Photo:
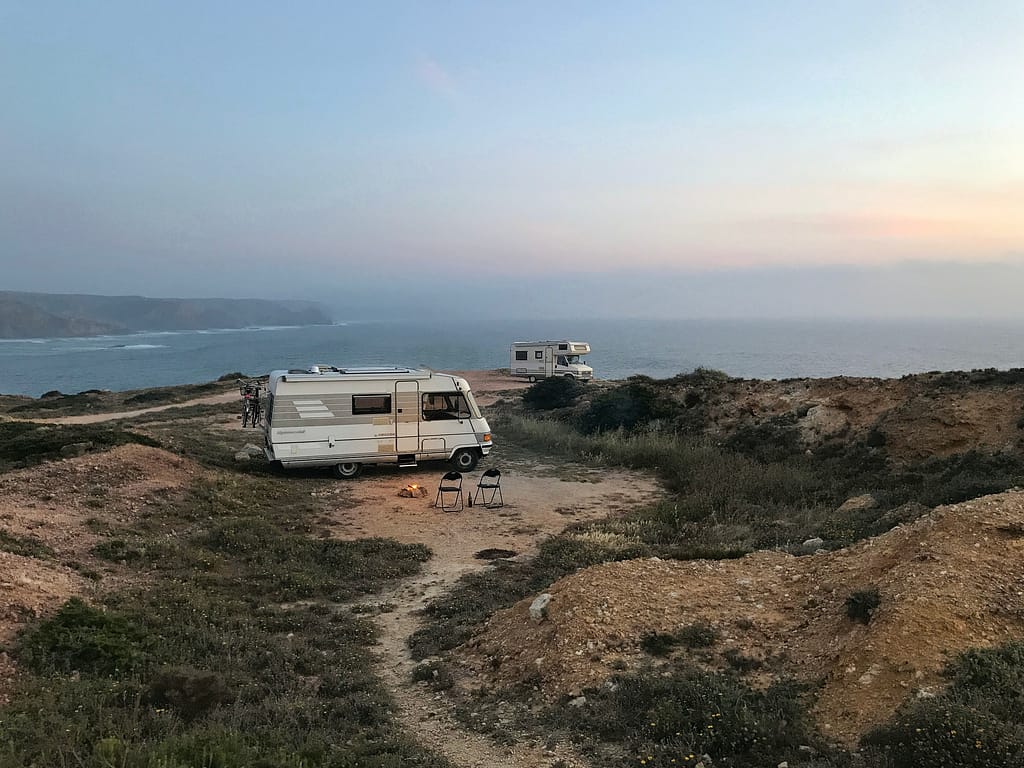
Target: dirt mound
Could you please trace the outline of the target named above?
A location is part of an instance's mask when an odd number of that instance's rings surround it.
[[[98,454],[54,462],[0,476],[0,647],[8,643],[27,622],[53,611],[72,595],[88,594],[98,588],[95,582],[80,575],[81,570],[102,570],[104,566],[88,553],[101,536],[96,532],[129,523],[154,495],[166,496],[184,490],[201,471],[196,464],[163,450],[131,444]],[[6,654],[0,652],[0,704],[4,698],[15,668]],[[10,550],[24,550],[18,555]]]
[[[92,546],[98,538],[93,528],[128,522],[153,496],[162,496],[186,488],[201,470],[194,463],[163,450],[134,444],[127,444],[102,453],[49,463],[0,476],[0,529],[16,536],[30,536],[40,540],[61,556],[80,554]]]
[[[989,453],[1019,446],[1023,435],[1017,425],[1024,405],[1024,386],[1012,372],[987,375],[978,373],[921,374],[895,379],[844,377],[774,381],[733,380],[717,385],[713,394],[708,393],[708,432],[722,436],[781,417],[791,417],[803,443],[812,448],[831,439],[862,440],[873,432],[875,441],[882,439],[889,455],[902,462],[949,455],[971,448]]]
[[[714,626],[720,638],[711,649],[679,650],[703,665],[724,666],[739,659],[763,667],[751,677],[754,684],[781,673],[821,684],[815,713],[824,732],[841,741],[853,741],[867,729],[888,719],[907,696],[942,685],[939,672],[951,655],[971,647],[985,647],[1024,637],[1024,492],[1012,491],[934,510],[928,517],[842,551],[800,557],[764,551],[737,560],[676,562],[653,559],[610,563],[584,570],[553,585],[547,619],[535,624],[529,615],[530,598],[494,616],[482,633],[460,650],[461,657],[482,682],[499,687],[531,682],[550,699],[578,693],[641,661],[640,640],[651,632],[674,632],[698,622]],[[882,603],[868,626],[847,617],[845,601],[853,592],[877,587]]]

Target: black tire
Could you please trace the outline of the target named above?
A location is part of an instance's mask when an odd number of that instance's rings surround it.
[[[456,469],[461,472],[469,472],[475,469],[480,457],[478,452],[472,449],[459,449],[452,457],[451,462]]]
[[[342,479],[352,479],[357,477],[361,474],[363,467],[362,463],[354,462],[342,462],[333,466],[332,470],[335,476]]]
[[[565,373],[564,378],[568,380],[573,381],[575,380],[575,376],[572,374],[566,374]]]
[[[536,382],[536,377],[534,376],[529,376],[528,380],[531,384]]]

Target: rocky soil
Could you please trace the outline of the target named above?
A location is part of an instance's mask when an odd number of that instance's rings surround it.
[[[503,688],[529,681],[549,700],[576,696],[610,678],[617,669],[634,667],[644,659],[639,641],[650,632],[674,632],[698,622],[716,628],[720,639],[710,651],[681,649],[698,663],[713,667],[729,666],[728,656],[738,654],[763,664],[750,678],[756,684],[781,673],[822,685],[815,714],[825,734],[850,743],[870,727],[885,721],[908,696],[930,696],[943,684],[938,672],[953,654],[972,647],[988,647],[1024,636],[1024,492],[1012,491],[937,509],[922,519],[844,550],[800,557],[774,552],[758,552],[738,560],[677,562],[652,559],[610,563],[587,569],[553,584],[544,621],[530,619],[530,598],[499,614],[458,654],[477,684]],[[868,625],[849,619],[845,602],[854,591],[877,589],[882,602]]]

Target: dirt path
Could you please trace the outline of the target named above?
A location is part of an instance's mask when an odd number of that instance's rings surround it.
[[[408,637],[421,625],[419,612],[428,601],[448,591],[461,576],[487,567],[487,561],[475,558],[475,553],[488,548],[510,549],[522,555],[532,555],[541,539],[558,532],[572,522],[603,517],[657,497],[659,491],[652,479],[641,475],[562,466],[557,469],[523,462],[509,463],[492,460],[470,475],[475,478],[485,467],[498,466],[503,470],[502,484],[507,505],[501,510],[488,510],[477,505],[459,512],[444,512],[433,507],[437,485],[445,465],[408,472],[380,469],[353,482],[353,494],[346,494],[346,506],[332,512],[332,532],[343,538],[382,536],[430,546],[434,554],[421,574],[369,599],[367,603],[389,603],[395,608],[376,617],[381,633],[378,651],[381,676],[397,702],[399,719],[421,743],[442,754],[458,767],[530,768],[561,763],[567,766],[585,765],[568,746],[526,742],[509,747],[467,730],[454,719],[448,699],[410,678],[415,664],[407,646]],[[403,498],[396,495],[404,485],[416,483],[429,491],[427,498]]]
[[[39,423],[71,424],[92,424],[121,419],[129,419],[145,414],[163,411],[175,408],[182,408],[196,405],[224,403],[239,400],[238,392],[225,392],[176,403],[128,411],[111,412],[49,418],[16,419],[18,420],[31,421]]]
[[[176,403],[133,410],[47,418],[14,418],[10,420],[71,425],[76,424],[92,424],[121,419],[129,419],[142,415],[177,408],[183,408],[197,405],[226,403],[239,400],[239,396],[235,390]],[[482,371],[456,371],[452,372],[468,380],[481,406],[489,405],[499,398],[501,392],[526,388],[530,385],[522,380],[513,379],[496,371],[480,370]]]

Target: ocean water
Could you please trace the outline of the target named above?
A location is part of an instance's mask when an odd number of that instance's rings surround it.
[[[597,378],[616,379],[639,373],[662,378],[703,366],[750,379],[845,375],[890,377],[919,371],[1024,367],[1024,323],[968,321],[835,321],[611,320],[545,321],[506,321],[397,323],[357,322],[325,326],[139,334],[78,339],[0,340],[0,393],[37,395],[55,389],[69,394],[88,389],[118,390],[209,381],[234,370],[257,375],[275,369],[322,364],[345,365],[424,365],[438,369],[481,369],[507,367],[510,342],[565,338],[590,341],[594,353],[586,357]]]

